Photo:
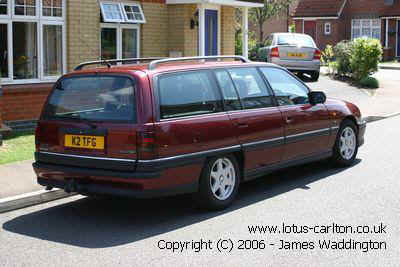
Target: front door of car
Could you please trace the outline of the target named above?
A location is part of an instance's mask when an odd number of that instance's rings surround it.
[[[261,75],[256,68],[232,68],[227,70],[221,69],[215,71],[216,78],[223,94],[225,108],[234,124],[237,137],[244,150],[244,166],[245,172],[249,177],[253,173],[275,163],[280,162],[282,154],[283,136],[283,125],[281,112],[275,104],[272,93],[266,85]]]
[[[308,97],[309,89],[301,82],[291,74],[282,69],[270,67],[261,68],[262,73],[264,74],[273,90],[279,105],[279,108],[282,113],[285,126],[285,147],[283,157],[284,161],[291,160],[329,151],[330,129],[331,125],[327,109],[324,104],[311,105]]]

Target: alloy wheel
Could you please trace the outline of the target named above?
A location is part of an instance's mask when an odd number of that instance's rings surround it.
[[[220,158],[215,161],[211,169],[210,178],[210,184],[211,190],[213,194],[217,199],[222,201],[227,199],[231,196],[235,186],[236,180],[236,173],[235,168],[233,164],[230,159],[226,158]]]

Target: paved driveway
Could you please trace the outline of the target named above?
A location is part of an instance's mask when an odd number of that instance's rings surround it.
[[[368,124],[365,146],[361,148],[357,163],[350,168],[342,169],[331,168],[326,164],[315,163],[282,171],[244,185],[240,189],[239,198],[230,209],[223,212],[204,212],[193,208],[190,198],[185,196],[144,201],[91,199],[78,196],[0,215],[0,266],[203,266],[398,266],[400,259],[400,197],[400,169],[398,163],[398,154],[400,150],[400,117],[396,117]],[[250,234],[248,227],[254,225],[282,226],[283,222],[286,226],[285,234],[282,228],[275,234]],[[230,252],[218,252],[217,245],[219,239],[232,240],[235,248]],[[320,249],[320,242],[344,242],[336,248]],[[361,226],[360,230],[374,230],[381,233],[357,234],[350,230]],[[319,226],[319,233],[312,230],[306,231],[304,226]],[[198,241],[212,242],[212,250],[204,242],[201,251]],[[166,248],[172,244],[180,244],[175,252]],[[327,233],[321,233],[321,226],[330,226]],[[231,246],[228,241],[221,245],[225,247]],[[242,246],[241,240],[249,240]]]
[[[343,99],[354,103],[358,105],[362,112],[363,116],[384,116],[400,112],[400,70],[381,70],[373,76],[379,80],[381,88],[374,90],[359,89],[344,82],[333,80],[327,76],[321,75],[321,76],[318,82],[306,82],[312,90],[324,91],[328,97]]]

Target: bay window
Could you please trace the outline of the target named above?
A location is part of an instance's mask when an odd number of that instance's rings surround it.
[[[25,83],[55,80],[65,72],[65,25],[64,21],[65,13],[65,0],[0,0],[0,70],[2,81],[6,83]]]
[[[381,30],[381,20],[379,19],[353,19],[352,22],[352,39],[360,38],[361,37],[372,38],[380,40]]]
[[[138,24],[145,23],[145,18],[141,6],[135,3],[122,3],[105,1],[100,3],[102,19],[104,23],[101,24],[101,59],[118,59],[135,58],[139,57],[140,27]]]

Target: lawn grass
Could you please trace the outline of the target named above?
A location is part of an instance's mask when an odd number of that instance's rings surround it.
[[[0,147],[0,165],[19,161],[33,159],[34,155],[35,144],[34,135],[34,130],[30,130],[16,133],[12,133],[8,136],[4,138],[3,142],[3,146]]]

